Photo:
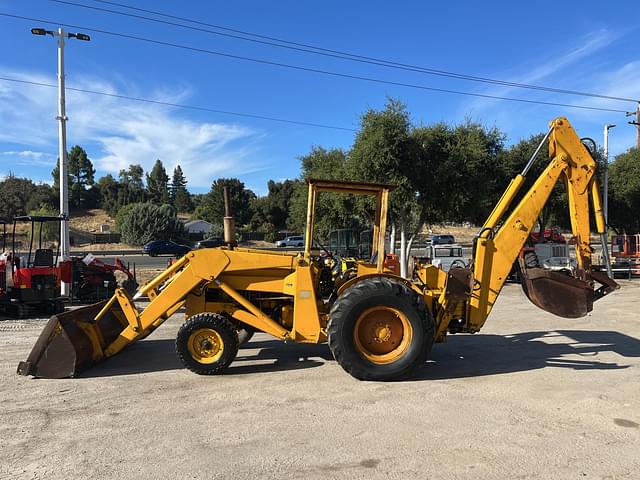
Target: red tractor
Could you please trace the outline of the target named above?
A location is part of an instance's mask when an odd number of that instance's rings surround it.
[[[6,269],[5,265],[6,265],[8,254],[6,250],[6,226],[7,222],[4,218],[0,218],[0,225],[2,225],[3,232],[2,235],[2,248],[0,251],[0,304],[4,303],[7,299],[6,282],[6,274],[5,276]]]
[[[133,273],[129,269],[121,260],[116,258],[114,264],[107,263],[95,257],[90,253],[83,257],[72,257],[73,266],[72,285],[72,300],[77,300],[83,303],[95,302],[106,299],[111,298],[118,287],[124,288],[128,293],[133,294],[137,290],[138,284]],[[121,272],[121,276],[124,279],[120,281],[116,278],[116,272]]]
[[[13,222],[12,247],[10,252],[5,249],[0,258],[0,274],[2,278],[0,285],[0,306],[7,314],[21,318],[25,318],[39,311],[46,313],[59,313],[65,310],[64,304],[60,296],[60,284],[62,273],[67,271],[70,278],[70,264],[58,263],[59,255],[59,241],[50,241],[45,233],[46,225],[52,223],[56,224],[58,233],[63,217],[53,216],[16,216]],[[28,251],[16,251],[21,242],[16,241],[17,233],[17,224],[30,223]],[[4,229],[3,243],[6,243],[6,221]]]
[[[553,243],[562,244],[567,243],[565,239],[557,228],[551,229],[545,229],[542,233],[539,231],[532,231],[530,235],[529,243],[535,244],[536,243]]]
[[[612,237],[611,246],[613,261],[612,267],[615,269],[628,269],[629,275],[640,275],[640,234],[620,234]]]

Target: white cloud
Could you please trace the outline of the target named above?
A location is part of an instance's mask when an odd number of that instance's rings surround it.
[[[49,152],[46,152],[27,150],[21,151],[10,151],[0,152],[3,157],[7,157],[7,161],[10,161],[13,165],[34,166],[46,166],[50,167],[55,165],[57,157]]]
[[[530,62],[511,66],[507,71],[495,72],[491,76],[516,83],[531,84],[548,84],[550,77],[588,58],[609,45],[621,36],[606,30],[598,30],[575,41],[573,45],[566,47],[560,51],[550,51],[546,58],[536,60],[540,63],[535,65]],[[462,115],[469,114],[474,116],[489,117],[496,120],[501,124],[508,124],[516,116],[521,117],[524,109],[536,109],[541,107],[534,104],[515,103],[483,98],[479,98],[462,106],[463,110]],[[533,99],[552,102],[571,103],[566,96],[559,98],[554,94],[544,93],[540,96],[533,90],[525,90],[521,88],[504,86],[493,86],[477,91],[483,94],[498,96]],[[579,79],[573,74],[571,79],[575,90],[575,81]],[[585,103],[584,99],[575,103]]]
[[[512,66],[509,71],[493,72],[492,76],[520,83],[556,86],[561,89],[566,85],[569,89],[597,93],[613,97],[640,98],[640,61],[630,61],[618,63],[606,52],[606,48],[614,48],[612,44],[629,32],[614,32],[599,30],[585,37],[576,39],[574,44],[560,51],[550,52],[549,57],[535,65],[530,62]],[[567,116],[580,136],[591,136],[600,144],[603,140],[603,126],[611,122],[619,126],[610,132],[610,155],[614,156],[635,145],[635,129],[628,125],[623,113],[572,108],[561,106],[557,107],[483,99],[478,99],[462,105],[458,116],[470,115],[479,120],[494,124],[508,133],[510,142],[537,132],[545,131],[547,122],[556,116]],[[495,86],[482,89],[478,93],[510,97],[523,98],[574,105],[582,105],[618,110],[635,109],[635,104],[602,99],[549,93],[510,87]]]
[[[208,187],[215,178],[222,176],[236,176],[267,169],[270,165],[252,160],[258,150],[262,134],[239,124],[189,120],[176,108],[72,91],[67,91],[68,145],[79,144],[86,147],[98,172],[115,173],[131,164],[141,164],[148,173],[157,158],[162,160],[170,175],[175,165],[180,164],[191,187]],[[37,161],[54,163],[57,156],[57,125],[54,119],[56,104],[56,89],[0,81],[0,122],[4,127],[0,132],[0,141],[30,148],[38,145],[38,151],[26,149],[12,152],[14,158],[29,159],[32,165]],[[122,82],[117,85],[98,79],[81,78],[67,83],[77,88],[148,98],[156,98],[175,103],[183,101],[192,94],[188,88],[170,89],[164,88],[155,92],[144,91]],[[6,75],[24,80],[55,84],[55,78],[21,72],[14,72]]]
[[[635,118],[627,118],[621,113],[579,110],[573,116],[581,123],[593,126],[602,132],[604,124],[616,124],[617,128],[610,130],[609,143],[611,155],[616,155],[625,151],[630,147],[636,145],[636,129],[627,123],[628,120],[635,120]],[[628,98],[640,98],[640,61],[632,61],[614,69],[607,70],[591,77],[591,82],[598,91],[605,95]],[[632,103],[623,103],[611,102],[604,99],[593,99],[588,103],[596,107],[611,108],[635,111],[636,106]]]

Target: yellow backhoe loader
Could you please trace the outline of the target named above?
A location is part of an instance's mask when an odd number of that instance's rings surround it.
[[[335,360],[354,377],[365,380],[394,380],[406,375],[426,360],[434,342],[443,342],[448,333],[478,332],[485,322],[517,257],[558,180],[566,186],[578,267],[574,276],[547,271],[520,260],[524,291],[534,304],[558,316],[572,318],[583,316],[592,309],[593,302],[617,288],[617,284],[606,276],[591,270],[590,213],[592,209],[598,234],[604,234],[605,227],[596,175],[596,163],[567,120],[559,118],[551,122],[549,132],[523,170],[511,182],[474,241],[473,263],[467,268],[452,268],[448,273],[429,265],[419,266],[411,280],[399,277],[384,268],[384,251],[389,185],[308,180],[308,207],[304,254],[283,253],[235,247],[232,218],[225,218],[227,246],[191,251],[139,290],[133,298],[121,288],[110,300],[52,317],[44,329],[27,360],[20,363],[17,373],[49,378],[75,376],[149,334],[183,306],[186,318],[176,338],[176,353],[187,368],[199,374],[221,374],[238,353],[238,331],[260,331],[285,341],[316,343],[327,341]],[[327,255],[313,248],[316,198],[322,191],[375,196],[376,203],[371,262],[361,262],[338,278],[331,273]],[[549,164],[531,188],[515,202],[527,174],[545,140],[549,140]],[[135,300],[146,295],[150,301],[143,310],[136,307]]]

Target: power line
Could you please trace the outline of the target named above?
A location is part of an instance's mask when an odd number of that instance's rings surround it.
[[[305,126],[346,131],[353,132],[357,130],[351,128],[322,124],[310,122],[293,120],[254,114],[222,110],[205,107],[175,103],[171,102],[124,95],[85,89],[66,86],[66,90],[96,95],[160,105],[200,111],[258,119]],[[4,81],[31,85],[45,87],[57,88],[57,85],[43,82],[32,81],[0,76],[0,80]]]
[[[301,66],[237,55],[169,42],[95,28],[42,19],[4,13],[0,12],[1,16],[55,25],[59,25],[71,28],[78,29],[155,44],[228,58],[266,65],[274,66],[330,76],[370,82],[436,92],[524,103],[599,111],[625,113],[626,110],[542,101],[486,94],[475,93],[434,87],[380,79],[358,75],[348,74],[308,67]]]
[[[94,2],[111,5],[173,19],[223,30],[234,33],[225,33],[175,22],[99,7],[81,4],[66,0],[47,0],[55,3],[69,5],[149,21],[216,35],[282,48],[367,64],[431,75],[496,85],[554,93],[580,96],[618,101],[636,102],[636,99],[606,95],[597,93],[566,89],[508,81],[436,69],[371,57],[338,50],[334,50],[307,44],[285,40],[235,29],[151,10],[144,9],[120,3],[104,0],[93,0]]]

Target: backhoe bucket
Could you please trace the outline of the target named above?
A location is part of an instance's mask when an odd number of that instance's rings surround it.
[[[39,337],[26,361],[20,362],[17,373],[21,375],[31,375],[44,378],[63,378],[76,376],[105,357],[103,350],[107,345],[111,344],[128,324],[117,301],[112,303],[106,311],[96,320],[100,312],[107,307],[108,301],[103,301],[89,306],[65,312],[51,317]]]
[[[540,308],[553,314],[565,318],[578,318],[584,316],[593,309],[594,297],[594,282],[581,280],[561,272],[549,271],[542,268],[527,268],[522,264],[520,270],[522,281],[522,289],[531,302]]]

